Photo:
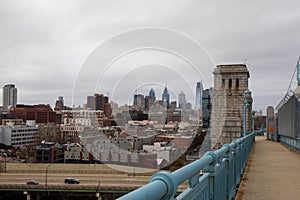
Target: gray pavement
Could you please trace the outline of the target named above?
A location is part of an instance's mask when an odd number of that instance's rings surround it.
[[[281,144],[276,142],[265,140],[265,138],[261,136],[257,136],[255,139],[256,141],[252,155],[241,185],[236,199],[255,200],[259,199],[284,200],[296,200],[300,199],[300,156],[294,152],[291,151]]]

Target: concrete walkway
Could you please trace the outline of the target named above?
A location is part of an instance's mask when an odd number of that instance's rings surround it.
[[[259,199],[286,200],[295,200],[300,199],[300,156],[294,152],[291,151],[281,144],[276,142],[265,140],[265,138],[261,136],[256,136],[254,150],[249,161],[245,174],[236,199],[255,200]]]

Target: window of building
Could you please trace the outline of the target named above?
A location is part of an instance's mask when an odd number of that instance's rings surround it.
[[[224,87],[225,85],[225,79],[222,79],[221,87]]]
[[[232,79],[229,79],[229,87],[232,87]]]
[[[239,79],[236,79],[236,87],[239,87]]]

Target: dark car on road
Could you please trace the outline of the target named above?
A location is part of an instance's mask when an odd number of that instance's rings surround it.
[[[30,180],[25,183],[28,185],[39,185],[39,182],[38,182],[34,180]]]
[[[67,178],[63,181],[68,184],[79,184],[80,183],[79,179],[71,178]]]

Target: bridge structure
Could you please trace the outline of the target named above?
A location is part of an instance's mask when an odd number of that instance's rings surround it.
[[[248,200],[253,199],[298,199],[300,195],[300,187],[299,183],[300,177],[300,173],[299,169],[300,163],[300,156],[294,149],[299,149],[300,145],[294,144],[293,140],[288,141],[285,137],[281,143],[269,140],[263,135],[252,133],[229,144],[222,145],[222,148],[214,152],[208,152],[200,159],[178,170],[171,173],[165,172],[159,172],[151,177],[148,184],[121,197],[119,200],[140,199],[160,199],[164,200],[175,199],[179,200],[188,199],[202,200],[233,199],[239,200],[244,199]],[[189,182],[187,188],[181,193],[176,193],[178,186],[185,181]]]
[[[218,135],[222,135],[223,146],[214,152],[210,151],[205,154],[202,158],[173,172],[160,172],[153,175],[147,184],[119,198],[120,200],[141,199],[183,200],[184,199],[216,200],[249,199],[299,199],[300,195],[300,173],[299,169],[300,163],[300,78],[300,57],[296,67],[298,74],[298,87],[293,91],[289,88],[287,93],[277,107],[278,112],[277,117],[274,112],[274,108],[267,110],[266,138],[257,135],[257,141],[255,144],[255,139],[254,126],[252,126],[252,134],[246,134],[250,132],[247,128],[251,129],[251,115],[252,111],[251,104],[252,103],[251,92],[247,89],[244,93],[244,99],[237,94],[233,97],[238,100],[234,107],[244,108],[243,113],[243,137],[239,137],[241,130],[239,130],[241,116],[236,115],[242,111],[237,112],[233,112],[234,108],[229,106],[233,101],[226,102],[226,108],[229,113],[223,114],[226,122],[222,125],[218,117],[223,110],[220,112],[216,109],[222,107],[215,103],[215,115],[213,118],[218,125],[232,128],[227,131],[222,129],[223,132],[213,131]],[[228,65],[224,66],[219,66],[217,72],[215,72],[215,83],[218,83],[216,87],[220,89],[219,94],[223,99],[230,94],[229,100],[233,95],[231,91],[233,79],[239,80],[243,79],[243,90],[248,84],[248,78],[245,66],[238,66],[244,69],[240,77],[232,77],[232,71],[236,70],[236,66]],[[189,186],[182,192],[177,195],[178,186],[187,181]],[[223,144],[232,138],[239,138],[229,144]],[[232,116],[240,118],[232,121]],[[250,155],[253,162],[249,162]],[[235,124],[236,130],[231,127]],[[226,79],[228,79],[228,83],[226,86]],[[219,127],[215,130],[222,130]],[[258,135],[262,135],[263,130]],[[224,90],[225,86],[225,92],[220,92]]]
[[[5,192],[7,198],[11,194],[12,198],[25,199],[48,199],[59,198],[84,199],[114,199],[118,198],[122,200],[131,199],[238,199],[297,199],[300,195],[300,187],[299,183],[300,177],[299,169],[300,163],[300,156],[294,149],[298,149],[300,146],[289,141],[285,139],[280,143],[269,140],[263,135],[251,133],[229,144],[225,144],[219,149],[213,152],[209,151],[200,159],[173,172],[158,172],[151,176],[119,174],[110,175],[82,174],[77,176],[82,182],[78,185],[73,185],[63,184],[64,174],[50,173],[48,177],[48,185],[41,183],[45,178],[45,174],[39,173],[30,174],[28,173],[15,173],[9,172],[1,174],[0,191],[2,198]],[[24,181],[34,177],[40,181],[41,185],[26,185]]]
[[[255,139],[255,134],[253,133],[245,136],[229,144],[225,144],[219,149],[213,152],[209,151],[200,159],[191,163],[190,164],[171,173],[169,172],[160,172],[155,174],[149,179],[149,183],[140,188],[121,197],[120,200],[143,199],[161,199],[165,200],[170,199],[198,199],[202,200],[211,199],[234,199],[237,193],[237,190],[241,182],[241,177],[243,176]],[[188,181],[188,186],[182,193],[175,197],[178,186],[186,181]]]

